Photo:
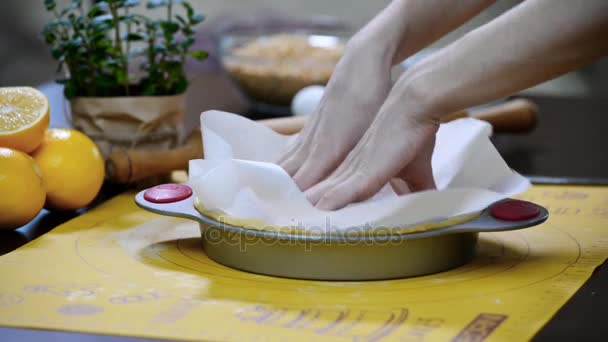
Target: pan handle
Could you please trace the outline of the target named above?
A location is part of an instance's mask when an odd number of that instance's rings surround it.
[[[534,226],[542,223],[547,220],[549,214],[547,209],[534,203],[520,200],[510,199],[506,199],[495,203],[483,211],[479,217],[473,220],[446,228],[441,230],[441,234],[452,233],[477,232],[493,232],[515,230]]]
[[[135,197],[135,201],[137,205],[144,209],[158,214],[183,218],[194,220],[198,222],[205,222],[208,220],[194,208],[194,198],[192,190],[188,185],[182,184],[161,184],[139,192]]]
[[[495,203],[483,211],[479,217],[467,222],[431,232],[429,234],[442,234],[476,232],[494,232],[520,229],[537,225],[547,220],[549,214],[546,208],[531,202],[511,199],[507,199]],[[207,223],[211,224],[215,223],[200,213],[195,209],[192,189],[184,184],[162,184],[140,192],[134,197],[137,205],[149,211],[163,215],[179,217],[194,220],[200,223]]]

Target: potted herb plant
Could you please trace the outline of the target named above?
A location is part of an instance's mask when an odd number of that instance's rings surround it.
[[[44,28],[42,33],[52,55],[59,63],[59,70],[65,71],[66,77],[57,82],[64,84],[64,94],[70,103],[73,126],[91,137],[98,145],[106,157],[113,151],[127,148],[158,149],[172,148],[177,144],[185,109],[185,92],[189,84],[184,71],[185,60],[190,57],[200,60],[207,58],[206,51],[190,51],[194,40],[194,26],[203,21],[203,16],[196,13],[188,2],[183,0],[147,0],[146,5],[148,10],[157,9],[156,13],[143,11],[139,0],[113,0],[99,1],[87,6],[80,0],[72,0],[63,8],[59,8],[56,0],[44,0],[45,7],[54,17]]]

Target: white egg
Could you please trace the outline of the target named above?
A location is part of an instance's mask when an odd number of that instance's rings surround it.
[[[312,113],[319,103],[323,95],[325,87],[318,85],[315,85],[302,88],[294,97],[291,104],[291,110],[293,114],[297,116],[302,115],[308,115]]]

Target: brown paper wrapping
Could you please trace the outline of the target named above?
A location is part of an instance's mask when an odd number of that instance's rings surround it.
[[[77,97],[70,100],[72,123],[75,128],[85,133],[96,142],[105,158],[114,151],[128,149],[167,149],[174,148],[178,143],[180,137],[185,109],[185,94],[169,96],[108,97]]]

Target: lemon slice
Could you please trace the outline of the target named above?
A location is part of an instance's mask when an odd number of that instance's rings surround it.
[[[6,87],[0,89],[0,147],[4,147],[16,149],[24,152],[29,153],[35,150],[41,142],[45,132],[49,125],[49,113],[50,109],[47,97],[39,91],[33,88],[27,87]]]

